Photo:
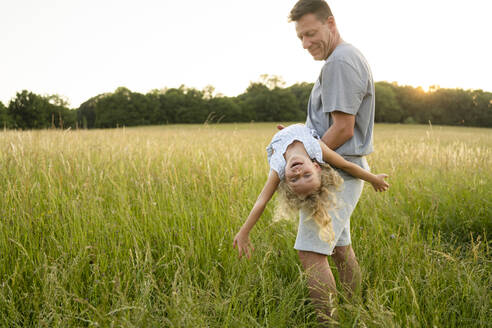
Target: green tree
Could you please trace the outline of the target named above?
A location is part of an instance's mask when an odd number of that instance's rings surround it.
[[[298,109],[300,113],[303,113],[304,119],[306,115],[308,103],[311,92],[314,85],[313,83],[301,82],[303,83],[297,83],[287,88],[296,98],[299,105]]]
[[[149,92],[145,95],[150,105],[151,109],[148,114],[149,114],[149,120],[151,124],[167,124],[174,122],[170,120],[170,116],[168,112],[168,107],[166,104],[166,97],[165,95],[166,89],[154,89]]]
[[[96,96],[89,99],[80,105],[77,111],[77,120],[80,127],[85,128],[96,128],[96,108],[98,101],[106,96],[108,94],[101,94]]]
[[[281,76],[274,75],[262,74],[261,76],[260,74],[260,79],[259,83],[265,85],[268,89],[272,90],[277,88],[281,88],[285,86],[285,82]]]
[[[205,101],[203,92],[199,90],[192,88],[182,88],[183,92],[179,106],[177,109],[176,118],[179,122],[188,123],[204,123],[207,119],[209,115],[208,108]]]
[[[124,87],[119,87],[112,93],[104,94],[84,105],[83,108],[87,114],[87,117],[94,115],[94,127],[99,128],[109,128],[121,126],[126,126],[147,125],[152,123],[151,118],[156,110],[154,107],[157,104],[148,97],[139,93],[135,93]]]
[[[77,111],[68,109],[69,103],[67,99],[59,95],[55,94],[44,97],[50,105],[48,109],[49,113],[48,113],[51,117],[51,126],[57,128],[62,128],[75,127],[76,123]]]
[[[398,102],[394,88],[392,85],[386,82],[379,82],[375,84],[375,95],[376,93],[375,102],[375,122],[388,122],[395,123],[402,122],[403,116],[403,110]]]
[[[10,125],[15,128],[28,129],[34,129],[55,127],[58,128],[75,127],[76,118],[77,112],[68,108],[68,103],[65,99],[58,95],[41,96],[25,90],[18,92],[13,100],[9,104],[7,111],[11,121]]]
[[[474,90],[470,92],[472,100],[472,105],[465,114],[463,120],[465,125],[485,126],[492,127],[492,92],[485,92],[482,90]]]
[[[431,107],[432,119],[433,122],[437,122],[441,124],[454,125],[462,125],[466,122],[471,124],[474,120],[473,115],[475,104],[472,92],[461,89],[438,89],[429,94],[429,103]]]
[[[297,99],[289,89],[284,89],[277,87],[273,89],[269,89],[265,84],[256,82],[250,84],[245,93],[239,96],[242,110],[250,120],[261,121],[265,122],[270,121],[293,121],[301,119],[305,114],[299,110],[299,105]]]
[[[233,100],[236,98],[224,97],[215,97],[208,100],[209,114],[208,119],[212,122],[238,122],[247,121],[247,119],[243,116],[240,105]]]
[[[8,116],[7,108],[1,101],[0,104],[0,129],[7,128],[9,128],[11,124],[9,114]]]
[[[50,113],[51,105],[48,100],[40,96],[26,90],[21,91],[23,92],[18,92],[13,100],[10,101],[8,108],[8,114],[12,119],[14,127],[25,129],[49,128],[51,124],[50,119]]]
[[[399,86],[395,83],[391,83],[393,89],[396,94],[397,102],[401,106],[403,114],[402,120],[407,121],[410,119],[416,123],[420,123],[427,124],[432,117],[427,102],[426,94],[421,87],[416,88],[409,86]],[[378,97],[377,90],[376,92],[376,100]]]
[[[182,85],[178,88],[167,89],[161,98],[159,111],[167,116],[169,121],[175,123],[203,123],[206,121],[209,114],[209,107],[205,98],[204,92],[193,88],[188,88]]]

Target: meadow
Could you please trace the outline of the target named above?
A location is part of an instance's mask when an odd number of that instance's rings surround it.
[[[269,206],[251,234],[255,251],[251,259],[239,259],[232,245],[233,237],[246,218],[268,174],[265,148],[275,132],[274,123],[176,125],[104,130],[76,130],[2,131],[0,138],[0,327],[318,327],[314,309],[309,301],[305,278],[293,246],[297,228],[297,221],[272,221],[274,204]],[[352,217],[352,240],[363,274],[362,293],[349,300],[340,287],[337,310],[340,327],[492,327],[492,129],[380,124],[375,127],[375,152],[367,157],[373,172],[389,174],[390,191],[376,194],[366,182],[361,199]]]

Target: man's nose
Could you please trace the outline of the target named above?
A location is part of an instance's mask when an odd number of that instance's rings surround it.
[[[302,40],[302,44],[304,49],[308,49],[310,47],[311,43],[308,38],[304,37]]]

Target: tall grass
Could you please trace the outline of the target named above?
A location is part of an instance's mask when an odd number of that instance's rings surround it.
[[[317,327],[315,312],[309,301],[306,284],[293,245],[297,229],[296,222],[272,222],[272,205],[251,233],[256,252],[251,260],[239,260],[232,246],[232,238],[245,219],[268,174],[265,148],[275,131],[273,124],[231,124],[226,125],[184,125],[93,131],[6,131],[0,133],[0,185],[3,195],[0,201],[0,326],[8,327]],[[492,130],[482,129],[418,126],[376,125],[375,152],[368,159],[373,171],[389,173],[391,188],[386,194],[377,194],[367,186],[352,218],[352,241],[363,272],[362,296],[349,300],[341,293],[337,302],[341,327],[492,327],[492,262],[490,246],[492,222]]]

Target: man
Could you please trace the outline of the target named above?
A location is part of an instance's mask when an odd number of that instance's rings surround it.
[[[306,125],[317,131],[324,143],[348,160],[368,169],[364,156],[372,152],[372,137],[375,103],[372,73],[364,57],[355,47],[343,41],[339,34],[335,20],[327,3],[323,0],[299,0],[290,12],[289,20],[295,22],[296,31],[304,49],[308,50],[315,60],[325,60],[321,73],[312,90],[308,105]],[[351,245],[350,230],[350,217],[362,192],[363,182],[339,170],[344,180],[343,189],[338,197],[340,205],[332,216],[336,242],[331,246],[319,239],[316,224],[301,212],[298,235],[295,244],[300,260],[307,274],[310,295],[319,312],[329,316],[333,316],[332,297],[336,292],[336,285],[326,255],[331,255],[337,267],[342,284],[347,287],[350,295],[360,286],[360,269]]]

